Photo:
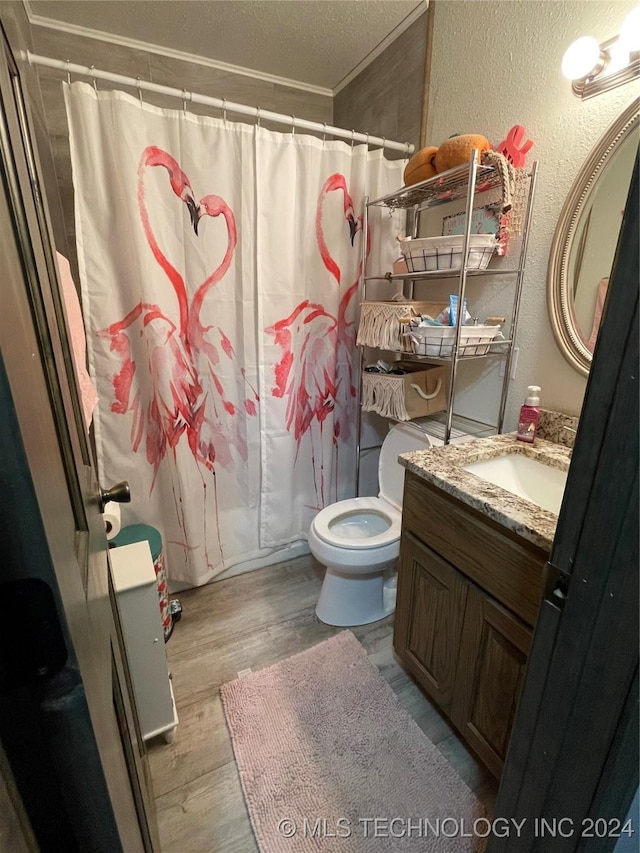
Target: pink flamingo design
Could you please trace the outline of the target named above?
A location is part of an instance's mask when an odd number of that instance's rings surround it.
[[[272,391],[274,397],[287,397],[286,428],[293,431],[296,441],[296,462],[303,435],[310,433],[317,510],[325,505],[325,478],[322,437],[324,423],[329,413],[333,413],[333,441],[336,457],[336,476],[339,441],[350,437],[357,394],[353,373],[352,357],[355,341],[355,324],[346,317],[357,288],[361,270],[361,261],[356,278],[340,298],[337,318],[327,312],[323,306],[306,300],[298,305],[292,313],[264,331],[272,335],[282,351],[282,356],[275,368],[275,386]],[[349,228],[350,243],[353,247],[357,231],[362,229],[362,217],[355,217],[352,199],[348,191],[344,176],[335,173],[325,181],[317,201],[315,224],[317,244],[324,265],[340,289],[343,272],[328,250],[322,225],[323,206],[328,193],[338,191],[343,192],[343,213]],[[367,254],[369,250],[369,237],[367,233]],[[337,499],[337,475],[335,479]]]
[[[136,453],[144,436],[147,462],[153,467],[152,492],[160,466],[169,450],[175,459],[178,442],[185,434],[203,482],[205,509],[205,555],[206,551],[206,484],[200,464],[215,476],[217,463],[228,469],[233,467],[233,447],[243,460],[247,458],[247,444],[237,427],[235,406],[228,398],[219,375],[222,354],[237,369],[237,360],[230,340],[218,326],[203,326],[200,315],[208,293],[224,276],[230,267],[237,242],[237,231],[233,212],[219,196],[208,195],[196,203],[190,181],[171,155],[159,148],[151,146],[144,150],[138,166],[138,209],[145,236],[155,259],[168,278],[176,295],[179,319],[177,325],[155,304],[140,302],[123,318],[97,334],[110,341],[110,349],[120,360],[120,369],[113,378],[114,398],[110,409],[117,414],[132,413],[131,444]],[[171,190],[186,205],[196,236],[201,218],[223,216],[226,222],[228,241],[223,261],[197,288],[190,303],[184,279],[161,250],[151,227],[144,191],[144,176],[147,168],[161,166],[168,172]],[[250,416],[256,415],[258,395],[248,381],[244,369],[239,370],[245,389],[244,412]],[[179,523],[184,533],[185,522],[176,502]],[[146,355],[146,371],[143,366]]]

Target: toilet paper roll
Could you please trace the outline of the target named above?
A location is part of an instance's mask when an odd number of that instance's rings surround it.
[[[113,502],[106,502],[103,517],[107,538],[109,540],[115,538],[121,530],[121,515],[120,504]]]

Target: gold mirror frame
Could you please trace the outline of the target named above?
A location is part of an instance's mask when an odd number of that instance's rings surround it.
[[[627,108],[609,127],[585,161],[572,186],[561,212],[553,239],[547,275],[547,298],[549,315],[553,332],[561,352],[573,367],[588,376],[593,355],[586,346],[578,330],[569,293],[567,274],[568,263],[577,225],[593,188],[615,151],[626,137],[638,126],[640,115],[640,99],[636,99]]]

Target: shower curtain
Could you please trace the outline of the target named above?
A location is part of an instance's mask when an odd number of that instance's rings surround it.
[[[379,151],[205,117],[156,108],[120,92],[98,92],[85,83],[64,84],[71,143],[77,243],[90,370],[100,397],[94,420],[99,472],[103,484],[129,479],[133,498],[126,520],[153,524],[163,535],[170,579],[191,585],[203,584],[229,567],[277,554],[283,547],[305,538],[313,515],[326,504],[354,494],[355,428],[357,383],[355,341],[358,280],[364,239],[371,269],[388,269],[395,256],[403,218],[374,209],[367,236],[363,232],[363,198],[381,196],[400,185],[404,161],[387,162]]]

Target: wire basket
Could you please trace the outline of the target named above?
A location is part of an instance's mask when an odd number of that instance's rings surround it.
[[[403,241],[401,247],[409,272],[426,272],[442,270],[458,270],[462,267],[463,247],[463,235],[451,235],[451,236],[422,238]],[[493,254],[497,247],[497,243],[494,235],[481,234],[471,234],[469,240],[468,269],[486,269]]]
[[[405,336],[408,340],[413,354],[438,358],[450,358],[453,354],[456,332],[456,327],[446,326],[430,326],[411,329]],[[476,325],[472,326],[462,326],[461,331],[459,357],[473,357],[486,355],[492,343],[502,338],[500,326],[490,325]]]

